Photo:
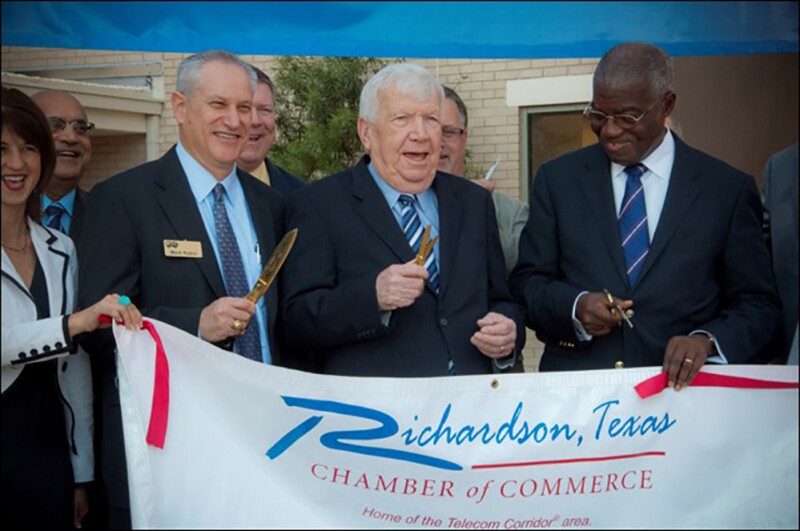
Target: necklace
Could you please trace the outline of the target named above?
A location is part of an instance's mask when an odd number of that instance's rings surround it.
[[[14,252],[21,253],[25,252],[27,250],[29,241],[28,235],[29,231],[28,227],[26,225],[26,230],[24,238],[25,241],[23,246],[20,248],[14,248],[4,243],[0,244],[6,249]]]

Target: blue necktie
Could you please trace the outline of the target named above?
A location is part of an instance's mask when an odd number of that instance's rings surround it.
[[[626,186],[618,221],[629,282],[631,287],[635,286],[649,250],[649,235],[643,186],[641,182],[641,176],[648,170],[642,163],[624,168],[627,175]]]
[[[402,229],[414,253],[417,254],[420,248],[422,235],[424,231],[422,224],[415,206],[413,197],[406,194],[399,195],[398,201],[402,206],[401,215]],[[438,295],[439,287],[439,274],[434,252],[431,252],[424,265],[429,273],[429,283],[434,290]]]
[[[47,227],[64,232],[61,227],[61,223],[62,217],[66,212],[64,208],[60,203],[54,202],[49,205],[45,210],[45,214],[50,218],[47,223]]]
[[[411,195],[401,194],[398,199],[401,206],[401,221],[403,231],[415,255],[418,253],[421,243],[421,238],[424,231],[423,227],[414,203],[414,199]],[[439,274],[434,252],[431,252],[424,265],[429,273],[429,283],[434,290],[438,295],[439,289]],[[456,375],[454,362],[452,358],[448,357],[448,375]]]
[[[236,297],[244,297],[249,291],[240,251],[235,235],[229,220],[224,202],[225,190],[223,184],[219,183],[213,189],[214,198],[213,213],[218,247],[226,289],[229,296]],[[254,315],[252,321],[243,335],[236,339],[240,355],[256,361],[262,361],[262,350],[257,320]]]

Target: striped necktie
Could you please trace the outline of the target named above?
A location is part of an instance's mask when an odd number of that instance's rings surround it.
[[[406,194],[401,194],[398,199],[401,206],[401,221],[403,231],[414,253],[418,254],[421,243],[421,238],[424,231],[423,227],[414,203],[415,200],[413,196]],[[431,252],[424,265],[428,271],[429,275],[429,283],[436,293],[439,294],[439,275],[438,268],[435,257],[435,252]],[[447,369],[448,375],[456,375],[455,365],[452,358],[448,355],[448,362]]]
[[[230,223],[224,202],[225,187],[219,182],[213,189],[214,198],[213,211],[216,234],[224,281],[228,295],[232,297],[244,297],[249,291],[240,251],[235,234]],[[236,339],[239,355],[260,362],[263,358],[258,323],[254,315],[252,321],[246,329],[244,334]]]
[[[635,286],[649,250],[649,237],[644,192],[641,177],[648,169],[642,164],[637,164],[624,168],[627,175],[625,191],[618,220],[628,279],[631,287]]]
[[[414,196],[403,194],[399,196],[398,201],[401,205],[401,219],[403,231],[414,253],[417,254],[420,248],[422,235],[424,231],[423,227],[414,203]],[[439,289],[439,275],[438,268],[435,257],[435,252],[431,252],[424,265],[429,274],[429,283],[434,290],[438,295]]]
[[[55,202],[47,206],[44,212],[46,216],[50,218],[46,224],[50,228],[64,232],[61,225],[61,221],[63,216],[66,212],[65,208],[59,203]]]

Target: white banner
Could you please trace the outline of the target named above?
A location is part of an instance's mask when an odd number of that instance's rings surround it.
[[[733,376],[789,384],[787,390],[693,386],[676,393],[670,389],[642,399],[633,386],[659,374],[660,368],[407,379],[322,376],[258,364],[222,350],[161,322],[152,321],[163,343],[169,370],[162,361],[153,420],[156,343],[146,331],[134,332],[115,327],[133,523],[136,528],[352,528],[401,527],[464,529],[582,528],[798,527],[798,370],[796,366],[732,366],[705,368],[709,380]],[[146,443],[159,439],[159,422],[168,413],[162,450]]]

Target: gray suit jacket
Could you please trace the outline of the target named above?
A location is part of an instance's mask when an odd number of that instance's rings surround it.
[[[527,204],[509,197],[499,192],[494,192],[492,196],[495,207],[498,227],[506,268],[507,274],[510,274],[517,262],[518,256],[518,246],[520,236],[529,216],[529,208]]]
[[[774,272],[783,307],[783,333],[779,352],[774,355],[785,361],[798,324],[798,240],[800,236],[798,232],[798,143],[773,155],[767,163],[764,171],[763,188],[764,205],[769,217],[770,233]]]

